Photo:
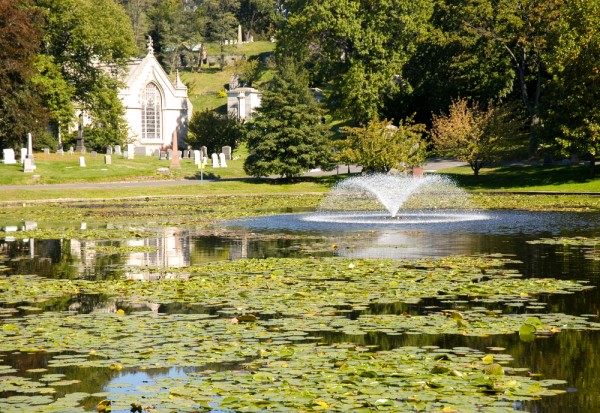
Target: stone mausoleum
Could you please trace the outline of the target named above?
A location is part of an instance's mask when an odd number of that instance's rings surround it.
[[[145,147],[148,154],[172,144],[173,131],[177,131],[179,147],[182,147],[187,136],[187,125],[192,113],[192,105],[188,97],[187,88],[181,81],[178,72],[175,81],[171,81],[169,77],[155,57],[151,40],[148,41],[148,53],[144,58],[130,60],[124,80],[126,87],[120,90],[119,94],[126,111],[125,117],[128,123],[128,140],[138,147]]]

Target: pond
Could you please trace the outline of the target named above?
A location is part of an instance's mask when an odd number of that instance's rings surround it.
[[[351,349],[372,353],[374,358],[398,358],[402,352],[451,353],[463,368],[487,356],[492,353],[508,374],[524,380],[519,389],[495,402],[473,400],[472,411],[583,412],[600,411],[600,354],[600,330],[597,324],[600,306],[600,215],[591,213],[547,213],[488,211],[483,219],[445,223],[401,222],[393,225],[366,223],[324,223],[305,219],[309,214],[285,214],[228,221],[209,231],[184,226],[146,227],[140,236],[117,240],[91,236],[55,239],[22,238],[19,231],[37,226],[31,222],[5,226],[0,243],[0,268],[7,284],[0,284],[0,291],[13,291],[0,296],[0,321],[4,334],[0,354],[0,411],[94,411],[103,399],[115,400],[113,412],[141,409],[160,411],[237,411],[231,406],[245,406],[250,411],[261,411],[259,401],[247,406],[240,401],[244,395],[222,383],[234,384],[253,394],[272,394],[273,389],[265,387],[279,371],[270,371],[275,367],[299,370],[296,376],[285,381],[286,393],[271,398],[309,398],[313,410],[338,410],[357,409],[398,411],[388,394],[370,386],[374,402],[359,401],[370,392],[346,378],[334,389],[334,381],[323,397],[301,396],[292,388],[303,386],[304,375],[293,359],[316,364],[302,346],[311,347],[317,342],[342,365],[368,361],[345,354]],[[393,267],[390,262],[401,261],[404,269],[413,270],[408,262],[416,259],[415,271],[427,270],[427,261],[443,260],[447,257],[479,257],[502,260],[502,279],[516,277],[530,283],[543,278],[578,282],[581,286],[562,289],[518,292],[509,298],[492,298],[462,293],[425,293],[417,299],[389,299],[382,284],[381,298],[341,300],[340,295],[331,295],[332,315],[323,313],[323,303],[305,302],[293,310],[323,318],[317,322],[287,314],[283,303],[261,307],[259,297],[291,297],[277,290],[276,280],[284,275],[286,262],[312,265],[322,259],[326,266],[341,260],[347,268],[364,265]],[[273,279],[272,292],[259,292],[237,279],[236,297],[202,299],[203,290],[194,290],[194,296],[183,299],[164,298],[165,291],[188,288],[176,283],[205,267],[219,272],[245,261],[254,263],[250,274]],[[489,313],[505,316],[542,318],[544,333],[528,338],[517,331],[474,333],[474,315]],[[415,396],[397,393],[404,411],[454,411],[448,406],[469,403],[452,398],[444,408],[444,396],[432,401],[430,391],[437,387],[431,380],[411,390]],[[426,326],[394,329],[386,317],[417,318],[442,314],[463,318],[471,326],[462,332],[431,330]],[[41,351],[40,335],[58,341],[44,326],[54,321],[53,314],[77,327],[60,337],[59,351]],[[306,291],[329,293],[321,286],[339,284],[338,273],[332,270],[331,279],[324,278]],[[209,345],[211,357],[199,362],[193,354],[179,354],[183,350]],[[106,331],[95,332],[97,348],[78,335],[77,330],[93,330],[104,322]],[[134,279],[141,283],[164,282],[165,287],[153,293],[133,289]],[[561,391],[553,395],[526,389],[545,380]],[[281,348],[295,347],[296,357],[274,357],[277,340],[286,344]],[[168,323],[185,322],[196,338],[170,331]],[[228,347],[240,346],[234,356],[211,339],[219,335]],[[119,330],[109,326],[115,313],[127,317]],[[167,343],[173,349],[170,357],[152,359]],[[64,351],[70,338],[85,351]],[[468,265],[485,267],[479,279],[497,274],[483,264]],[[251,370],[254,391],[240,375]],[[100,229],[77,223],[80,234]],[[460,259],[442,265],[446,270],[460,267]],[[116,348],[102,352],[102,345],[116,339]],[[355,391],[352,403],[336,394]],[[294,291],[294,280],[286,279],[286,294]],[[188,395],[207,391],[205,402]],[[196,404],[176,404],[178,398],[194,399]],[[268,365],[256,365],[265,353],[270,357]],[[39,288],[39,296],[34,300],[26,290]],[[230,330],[240,325],[253,325],[243,332]],[[72,292],[55,292],[72,282]],[[264,411],[280,405],[263,402]],[[214,286],[215,290],[231,288],[224,283]],[[551,315],[556,322],[550,325],[543,315]],[[366,327],[373,323],[389,323],[384,327]],[[227,320],[227,325],[214,325],[215,320]],[[373,377],[363,372],[361,382]],[[159,316],[157,325],[147,321]],[[211,391],[203,387],[211,379]],[[156,395],[169,389],[166,397]],[[118,343],[130,350],[119,350]],[[298,294],[305,294],[299,284]]]

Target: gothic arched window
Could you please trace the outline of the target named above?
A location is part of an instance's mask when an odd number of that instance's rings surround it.
[[[162,109],[160,92],[157,86],[153,82],[146,85],[143,93],[142,110],[142,139],[147,140],[162,140],[161,131],[161,115]]]

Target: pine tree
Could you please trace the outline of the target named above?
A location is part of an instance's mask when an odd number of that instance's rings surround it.
[[[329,140],[332,134],[328,127],[324,124],[321,111],[308,88],[308,77],[305,71],[293,61],[284,61],[279,68],[279,72],[269,84],[263,95],[257,118],[248,125],[247,135],[249,154],[244,166],[247,173],[256,177],[276,174],[288,179],[296,177],[312,168],[320,167],[325,169],[332,168],[332,155]]]

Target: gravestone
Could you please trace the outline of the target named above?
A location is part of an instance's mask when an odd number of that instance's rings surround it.
[[[62,149],[58,149],[56,153],[62,156],[64,156],[64,150]]]
[[[74,154],[74,148],[71,146],[68,151],[69,154]]]
[[[14,150],[9,148],[10,149],[3,149],[3,163],[6,164],[14,164],[18,163],[16,162]]]
[[[23,162],[23,172],[28,173],[32,173],[36,168],[36,167],[33,162],[33,159],[29,158],[25,158]]]
[[[219,155],[220,165],[222,167],[227,167],[226,158],[225,160],[225,155],[224,153],[220,153]]]
[[[81,155],[79,159],[80,163],[80,167],[86,167],[85,157],[82,156]]]
[[[135,146],[134,151],[135,155],[138,156],[147,156],[147,151],[146,147],[140,146]]]
[[[27,158],[28,152],[27,148],[21,148],[20,153],[20,163],[24,163],[24,160]]]
[[[121,146],[119,145],[115,145],[114,150],[114,154],[117,155],[122,155],[122,153]]]
[[[132,144],[128,144],[127,147],[127,159],[129,159],[133,160],[135,156],[134,149],[134,145]]]
[[[111,155],[113,154],[113,150],[112,146],[109,145],[106,150],[106,155]]]
[[[212,160],[212,167],[214,168],[218,168],[220,167],[219,162],[219,156],[215,153],[214,152],[211,156]]]
[[[204,166],[206,166],[208,162],[208,157],[202,157],[202,161]]]
[[[190,151],[188,150],[184,150],[182,156],[184,158],[190,158]]]
[[[83,131],[84,133],[84,125],[83,112],[81,112],[79,116],[78,127],[78,133],[76,143],[76,151],[83,154],[86,153],[85,143],[84,136]]]
[[[111,165],[112,163],[112,156],[110,155],[105,155],[104,160],[105,160],[105,164],[107,165]]]
[[[201,161],[201,152],[199,150],[195,150],[193,151],[194,157],[194,165],[199,165]]]
[[[173,156],[173,151],[172,149],[168,149],[167,152],[167,160],[171,160]]]
[[[48,148],[44,148],[43,150],[44,154],[50,154],[50,149]]]
[[[203,146],[201,147],[202,157],[207,158],[208,156],[207,147],[205,146]]]
[[[38,223],[34,221],[25,221],[22,230],[25,231],[29,231],[34,230],[38,228]]]
[[[179,160],[180,159],[183,157],[183,151],[178,151]]]
[[[160,151],[159,158],[159,160],[166,160],[167,158],[167,152],[165,151]]]
[[[95,157],[97,156],[97,152],[95,151],[91,151],[90,155],[92,156],[90,157]]]
[[[32,139],[32,135],[33,134],[29,133],[27,135],[27,155],[28,157],[32,157],[33,155],[33,148]]]
[[[153,151],[153,156],[161,158],[160,157],[160,151],[161,153],[160,149],[157,149]]]
[[[232,150],[231,146],[223,146],[222,148],[222,152],[225,156],[226,161],[227,160],[231,160],[232,158]]]

